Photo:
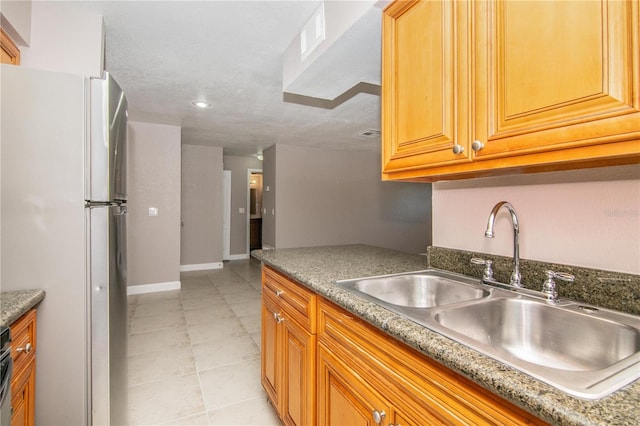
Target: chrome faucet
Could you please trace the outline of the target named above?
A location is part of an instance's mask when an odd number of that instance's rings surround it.
[[[522,287],[521,281],[519,247],[519,227],[517,215],[515,209],[509,202],[501,201],[494,206],[489,216],[485,233],[485,238],[494,238],[494,226],[495,218],[500,209],[504,207],[509,211],[512,221],[514,238],[513,247],[514,245],[513,254],[513,258],[514,268],[510,280],[510,285],[517,287]]]

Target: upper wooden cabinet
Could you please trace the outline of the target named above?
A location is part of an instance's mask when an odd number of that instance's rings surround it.
[[[0,28],[0,63],[19,65],[20,63],[20,50],[8,34],[4,30]]]
[[[383,179],[433,180],[633,163],[640,161],[640,78],[639,1],[603,1],[578,2],[518,1],[398,1],[388,5],[383,14]]]
[[[386,8],[383,15],[383,80],[382,84],[383,146],[383,168],[386,173],[420,169],[428,165],[432,167],[469,162],[469,138],[469,86],[470,82],[469,53],[470,3],[458,1],[397,1]],[[455,144],[462,145],[455,150],[462,150],[457,154],[453,152]]]

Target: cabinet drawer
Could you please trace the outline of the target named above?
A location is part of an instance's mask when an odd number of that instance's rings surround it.
[[[266,266],[263,269],[263,296],[268,297],[275,301],[286,313],[290,317],[294,319],[304,328],[311,333],[315,333],[316,325],[316,295],[311,291],[292,281],[278,272]]]
[[[35,356],[36,348],[36,310],[32,309],[26,313],[12,324],[10,327],[12,338],[11,348],[12,350],[12,357],[14,361],[14,375],[18,375]]]

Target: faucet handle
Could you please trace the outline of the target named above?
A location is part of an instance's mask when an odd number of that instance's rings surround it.
[[[483,271],[483,278],[482,276],[483,281],[488,281],[493,280],[493,276],[492,265],[493,261],[491,260],[479,258],[472,258],[471,261],[472,264],[480,265],[484,265],[485,267]]]
[[[574,282],[575,276],[571,274],[561,272],[557,272],[550,270],[545,271],[546,278],[543,284],[542,292],[546,294],[548,299],[553,301],[557,300],[558,295],[556,289],[556,284],[554,279],[558,279],[562,281],[569,282]]]

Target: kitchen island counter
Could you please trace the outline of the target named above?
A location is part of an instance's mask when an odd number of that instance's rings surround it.
[[[423,270],[429,267],[427,257],[364,245],[339,246],[252,251],[252,256],[283,273],[322,296],[356,315],[381,330],[467,378],[551,424],[564,425],[623,425],[636,424],[640,414],[640,381],[635,382],[607,397],[599,400],[584,400],[570,396],[523,373],[396,314],[381,306],[363,299],[335,285],[336,280],[364,277]]]
[[[45,298],[45,290],[33,289],[35,290],[24,290],[1,292],[0,295],[0,326],[9,326],[15,321],[37,304]]]

